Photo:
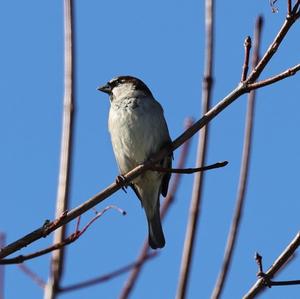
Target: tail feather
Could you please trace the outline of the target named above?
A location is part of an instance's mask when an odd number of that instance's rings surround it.
[[[161,248],[165,246],[165,241],[164,234],[162,228],[160,216],[159,206],[159,202],[156,206],[154,215],[151,219],[147,217],[148,222],[149,234],[149,244],[152,249],[154,249]]]

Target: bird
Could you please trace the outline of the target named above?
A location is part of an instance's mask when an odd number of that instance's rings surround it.
[[[171,144],[171,140],[163,109],[159,102],[155,99],[151,91],[143,81],[133,76],[125,75],[127,76],[119,76],[112,79],[104,85],[97,89],[109,95],[110,103],[110,107],[108,121],[108,127],[111,138],[112,146],[121,176],[147,160],[154,154],[164,147]],[[131,187],[141,203],[146,215],[148,226],[148,243],[152,249],[163,248],[165,245],[165,239],[161,223],[160,212],[160,193],[166,198],[171,173],[165,173],[148,170],[127,184]],[[168,168],[172,168],[172,154],[171,153],[156,164],[161,167]]]

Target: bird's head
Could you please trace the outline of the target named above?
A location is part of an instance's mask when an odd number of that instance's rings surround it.
[[[110,80],[110,81],[103,86],[99,87],[98,90],[103,92],[109,94],[111,102],[115,99],[120,99],[125,97],[140,96],[152,96],[152,94],[148,87],[140,79],[130,76],[120,76]]]

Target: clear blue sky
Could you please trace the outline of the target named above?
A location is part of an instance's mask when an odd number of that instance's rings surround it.
[[[76,108],[77,120],[71,202],[71,207],[75,207],[114,181],[117,171],[107,128],[109,102],[107,96],[98,92],[96,87],[117,75],[128,74],[136,76],[145,81],[164,108],[172,139],[182,133],[184,120],[188,115],[198,119],[201,112],[200,98],[203,69],[204,23],[204,1],[91,1],[76,1]],[[0,229],[7,234],[7,241],[11,242],[42,225],[45,219],[53,219],[59,160],[63,88],[63,1],[23,1],[11,0],[0,2],[0,34],[1,38],[0,63],[0,141],[0,167],[1,194]],[[263,256],[267,268],[300,229],[299,177],[300,155],[299,128],[300,92],[299,75],[295,76],[258,92],[255,120],[253,152],[247,197],[238,244],[223,299],[241,298],[256,279],[257,268],[253,259],[254,252],[259,251]],[[205,178],[204,195],[191,278],[187,299],[209,298],[218,273],[234,206],[241,156],[246,100],[243,96],[212,122],[208,158],[208,163],[224,160],[231,162],[226,168],[209,172]],[[127,211],[126,218],[111,210],[97,221],[83,237],[67,249],[67,258],[63,286],[106,273],[133,261],[138,253],[147,231],[144,213],[132,191],[126,193],[119,191],[96,208],[100,210],[109,204],[114,204]],[[261,13],[265,16],[262,49],[266,49],[285,17],[285,1],[278,2],[279,13],[273,15],[267,0],[247,1],[217,1],[216,13],[215,86],[213,93],[213,104],[217,102],[236,86],[240,78],[243,55],[243,39],[252,33],[256,16]],[[174,204],[164,224],[164,228],[167,244],[156,260],[147,264],[132,295],[133,299],[171,299],[175,295],[193,180],[193,175],[185,175]],[[264,78],[300,62],[299,24],[297,23],[263,75]],[[42,291],[15,266],[8,266],[5,272],[5,298],[42,298]],[[128,275],[123,275],[109,282],[76,292],[60,295],[65,299],[90,298],[116,299]],[[261,298],[299,298],[299,286],[269,289]],[[26,264],[46,280],[49,269],[49,254]],[[300,279],[298,257],[280,273],[279,279]],[[46,246],[52,242],[51,236],[23,250],[24,254]],[[197,141],[194,137],[188,162],[189,168],[194,165]],[[83,223],[92,217],[93,212],[88,212],[82,219]],[[180,151],[175,151],[175,164]],[[67,230],[73,232],[73,222]]]

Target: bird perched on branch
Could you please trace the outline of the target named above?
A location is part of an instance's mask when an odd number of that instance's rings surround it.
[[[114,152],[121,175],[126,173],[145,161],[152,155],[171,142],[167,125],[163,114],[163,110],[161,106],[154,98],[148,87],[140,80],[131,76],[120,76],[111,80],[105,85],[97,89],[108,94],[110,98],[110,108],[108,125]],[[148,170],[140,175],[131,182],[129,184],[141,202],[144,208],[148,223],[149,235],[149,244],[153,249],[162,248],[165,244],[165,240],[161,224],[160,213],[160,203],[159,198],[160,194],[166,196],[171,173],[162,173]],[[159,166],[171,168],[172,160],[172,154],[161,160]]]

